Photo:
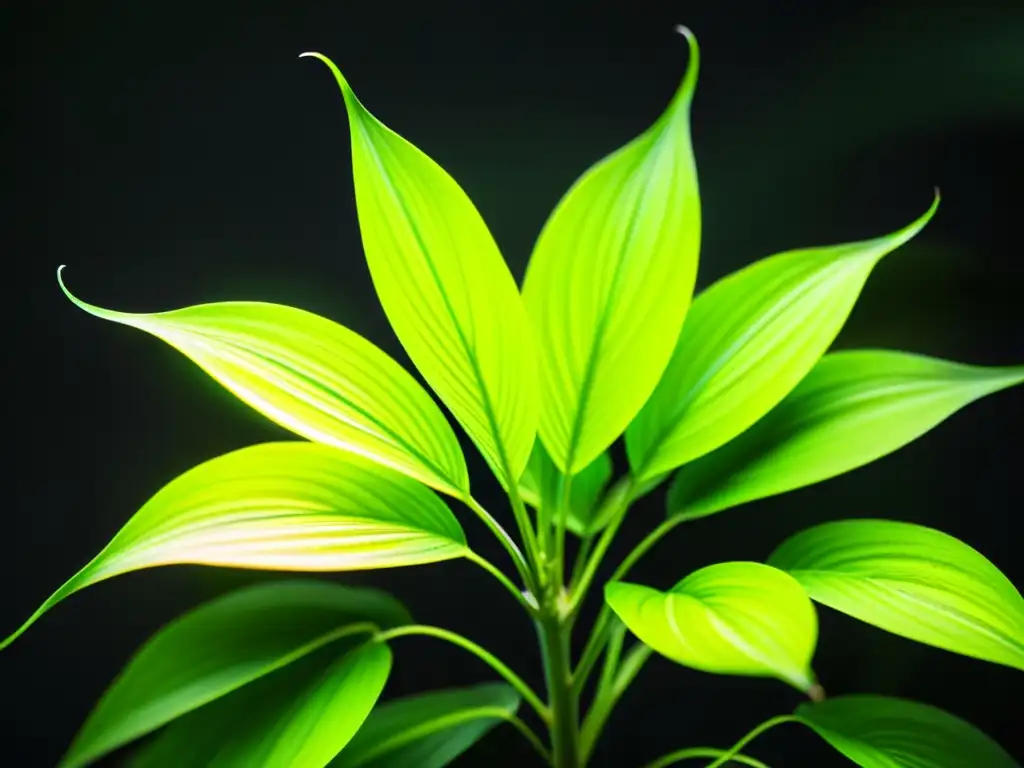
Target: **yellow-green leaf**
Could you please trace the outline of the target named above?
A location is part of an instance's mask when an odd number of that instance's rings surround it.
[[[749,428],[784,398],[804,378],[840,332],[873,268],[884,256],[912,238],[933,216],[939,201],[938,194],[929,210],[916,221],[893,234],[861,242],[791,251],[765,258],[715,283],[695,299],[665,373],[654,392],[625,434],[631,468],[638,481],[668,471],[714,450]]]
[[[174,564],[194,564],[275,570],[342,571],[417,565],[461,557],[467,550],[464,534],[453,514],[437,496],[419,482],[359,456],[324,445],[297,442],[264,444],[238,450],[202,464],[171,481],[147,502],[95,558],[51,596],[22,627],[0,644],[2,650],[48,609],[77,590],[114,576],[149,567]]]
[[[350,123],[356,204],[366,257],[377,294],[399,340],[420,372],[466,430],[505,487],[515,485],[528,459],[536,432],[539,407],[532,340],[519,291],[482,217],[457,182],[424,153],[381,123],[363,106],[335,65],[321,54],[309,53],[329,66],[341,88]]]
[[[566,526],[571,532],[582,537],[593,535],[595,518],[600,498],[613,472],[612,459],[605,451],[571,478],[569,506],[567,511]],[[549,515],[557,507],[559,486],[563,476],[551,459],[541,441],[537,440],[526,469],[520,479],[520,492],[525,502]]]
[[[464,497],[469,488],[466,465],[456,437],[437,405],[408,372],[373,344],[343,326],[309,312],[277,304],[254,302],[229,302],[200,305],[167,312],[136,314],[103,309],[78,299],[67,290],[57,270],[61,288],[75,305],[95,316],[146,331],[178,349],[239,398],[270,419],[305,438],[358,453],[404,473],[446,493]]]
[[[882,520],[860,519],[827,523],[800,532],[783,543],[770,557],[769,563],[791,574],[815,601],[897,635],[964,655],[1024,670],[1024,599],[1014,585],[985,557],[966,544],[945,533],[915,524]]]
[[[698,75],[698,45],[688,30],[684,30],[691,49],[688,70],[668,108],[647,131],[585,172],[556,207],[537,241],[526,273],[523,295],[537,337],[542,401],[539,434],[549,454],[560,470],[572,476],[593,461],[619,436],[650,395],[669,360],[688,307],[696,275],[700,236],[700,202],[690,135],[690,106]]]
[[[691,574],[667,592],[629,583],[615,582],[606,585],[605,600],[628,629],[653,650],[683,665],[713,673],[778,678],[805,692],[811,692],[816,685],[811,663],[817,640],[817,618],[815,609],[798,582],[785,573],[763,564],[748,562],[729,562],[705,567]]]
[[[977,367],[894,351],[855,350],[826,354],[799,385],[776,407],[739,437],[680,469],[667,496],[669,517],[697,518],[750,501],[820,482],[871,462],[910,443],[976,399],[1024,382],[1024,367]]]

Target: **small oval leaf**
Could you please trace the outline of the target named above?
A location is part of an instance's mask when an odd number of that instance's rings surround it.
[[[930,209],[918,220],[893,234],[866,241],[792,251],[765,258],[715,283],[695,299],[663,378],[626,433],[627,454],[637,481],[674,469],[716,449],[746,430],[784,398],[814,366],[841,330],[873,268],[884,256],[912,238],[931,218],[938,205],[938,195]]]
[[[448,507],[423,484],[361,457],[323,445],[297,442],[264,444],[241,449],[206,462],[176,478],[151,498],[89,564],[59,589],[21,628],[0,644],[1,650],[29,627],[40,615],[65,597],[85,587],[120,574],[148,567],[175,564],[193,564],[274,570],[339,571],[394,567],[430,563],[463,556],[467,550],[464,533]]]
[[[462,497],[470,490],[466,465],[456,437],[437,405],[409,373],[380,349],[347,328],[312,313],[282,305],[257,302],[229,302],[206,304],[160,313],[132,314],[105,309],[83,302],[68,291],[61,277],[62,266],[57,275],[62,289],[71,301],[91,315],[148,332],[179,350],[240,399],[280,425],[305,438],[358,453],[415,478],[443,492]]]
[[[539,433],[551,457],[560,470],[572,476],[599,456],[619,436],[652,392],[671,355],[692,295],[698,260],[700,233],[700,203],[690,135],[690,106],[698,74],[698,45],[688,30],[683,30],[690,45],[688,70],[669,107],[645,133],[589,169],[566,194],[548,220],[536,244],[527,269],[522,295],[537,335],[542,403]]]
[[[424,693],[386,702],[375,708],[354,738],[330,764],[330,768],[442,768],[460,756],[494,727],[516,712],[521,700],[514,689],[504,684],[489,683],[472,687]]]
[[[612,459],[606,451],[571,478],[569,506],[565,527],[577,536],[584,537],[594,535],[595,516],[600,498],[613,472]],[[520,492],[524,501],[535,508],[549,514],[557,507],[559,487],[562,475],[549,456],[541,441],[537,440],[526,469],[520,479]]]
[[[856,350],[826,354],[793,391],[767,415],[734,440],[680,469],[668,494],[668,515],[694,519],[737,505],[816,483],[863,466],[908,444],[978,398],[1024,382],[1024,367],[986,367],[966,365],[897,351]]]
[[[849,695],[829,699],[818,703],[801,705],[796,711],[797,717],[838,751],[862,768],[1021,768],[1019,763],[991,738],[965,721],[934,707],[911,701],[875,695]]]
[[[129,761],[130,768],[182,768],[186,766],[214,766],[226,768],[324,768],[359,730],[379,697],[391,669],[392,655],[386,644],[370,642],[340,655],[329,646],[175,721]]]
[[[350,123],[356,204],[365,253],[375,289],[395,333],[419,371],[471,437],[500,481],[507,487],[514,486],[527,462],[535,438],[539,408],[534,353],[523,304],[515,282],[480,214],[460,186],[434,160],[384,125],[362,105],[334,63],[319,53],[305,53],[324,62],[332,71],[343,95]]]
[[[353,644],[364,640],[371,629],[349,633],[351,625],[371,624],[383,629],[413,622],[405,608],[392,596],[377,590],[310,581],[286,581],[260,584],[233,592],[190,611],[160,630],[136,653],[93,710],[62,761],[63,768],[79,768],[199,707],[330,644],[339,653],[341,638]]]
[[[666,593],[644,586],[620,582],[608,583],[605,590],[606,601],[630,631],[655,651],[681,664],[712,673],[778,678],[803,691],[811,693],[817,688],[810,664],[817,641],[817,617],[814,607],[798,583],[785,573],[769,566],[751,562],[731,562],[712,565],[692,573]]]
[[[767,561],[792,575],[815,601],[892,633],[948,651],[1024,670],[1024,599],[1011,582],[984,556],[950,535],[918,525],[884,520],[859,519],[826,523],[801,532],[784,542]]]

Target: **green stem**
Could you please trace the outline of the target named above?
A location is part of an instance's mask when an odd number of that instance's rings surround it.
[[[584,759],[584,765],[588,761],[607,720],[617,703],[644,665],[652,652],[650,648],[638,642],[629,652],[617,671],[614,681],[603,686],[593,704],[584,722],[581,733],[581,740]]]
[[[579,701],[573,686],[570,651],[570,632],[560,616],[557,605],[557,597],[548,593],[538,627],[541,642],[550,707],[551,718],[549,722],[554,768],[579,768],[581,756],[579,742]]]
[[[573,591],[581,576],[594,542],[594,537],[588,536],[582,540],[581,544],[576,556],[570,578],[570,582],[569,593]]]
[[[573,616],[579,609],[589,589],[597,570],[625,517],[630,505],[635,487],[630,478],[623,478],[621,486],[613,490],[618,506],[612,512],[607,526],[602,533],[594,550],[587,562],[577,587],[573,592],[569,612]]]
[[[536,569],[535,555],[532,549],[532,530],[520,498],[519,503],[521,515],[526,521],[520,520],[520,513],[515,513],[516,520],[527,547],[527,551],[530,562],[524,557],[522,552],[508,533],[493,517],[489,512],[472,497],[467,495],[462,501],[482,520],[508,551],[525,586],[531,593],[537,594],[537,586],[531,572],[531,565]]]
[[[684,760],[698,758],[714,758],[724,756],[725,750],[703,747],[695,747],[680,750],[664,756],[649,764],[644,768],[662,768]],[[739,754],[729,757],[731,761],[754,768],[769,768],[766,764],[754,758]]]
[[[406,625],[381,631],[374,636],[378,642],[384,642],[398,637],[418,635],[429,636],[444,640],[462,648],[475,655],[497,672],[512,686],[546,723],[551,722],[551,712],[538,696],[518,675],[491,653],[472,641],[452,631],[428,625]]]
[[[515,715],[504,710],[500,716],[516,729],[531,745],[545,763],[549,765],[552,761],[552,756],[541,740],[528,725]]]
[[[736,757],[744,746],[766,731],[778,725],[793,722],[799,722],[799,718],[794,715],[780,715],[765,721],[753,729],[706,768],[718,768]],[[646,768],[655,768],[665,763],[654,763]]]
[[[467,549],[465,557],[472,562],[478,565],[497,579],[517,600],[521,604],[531,617],[535,617],[537,612],[535,604],[530,601],[510,579],[495,566],[487,560],[475,552]]]

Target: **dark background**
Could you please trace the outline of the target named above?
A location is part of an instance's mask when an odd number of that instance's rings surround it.
[[[693,128],[705,210],[700,286],[773,251],[879,235],[908,223],[928,206],[935,184],[944,192],[939,215],[914,242],[882,261],[837,345],[894,347],[983,364],[1023,363],[1020,146],[1024,135],[1024,16],[1020,5],[870,3],[622,2],[616,3],[185,3],[151,2],[33,3],[8,9],[13,61],[15,205],[4,276],[9,460],[0,575],[0,635],[14,628],[56,587],[95,554],[151,493],[179,473],[224,451],[286,435],[227,394],[181,355],[143,333],[91,319],[62,298],[53,273],[61,262],[70,288],[87,301],[128,311],[151,311],[231,298],[294,304],[345,323],[407,363],[376,301],[359,246],[343,103],[324,66],[296,55],[318,49],[335,59],[371,111],[439,161],[467,190],[489,223],[518,279],[546,213],[585,167],[643,130],[663,109],[683,72],[686,48],[671,26],[683,22],[696,31],[704,56]],[[763,559],[786,535],[815,522],[853,516],[891,517],[940,527],[983,551],[1018,585],[1024,584],[1019,520],[1024,387],[981,401],[897,455],[833,481],[692,523],[663,542],[632,574],[639,581],[666,588],[694,568],[722,559]],[[138,645],[167,620],[201,601],[269,574],[177,566],[129,575],[81,592],[52,611],[0,657],[0,684],[8,709],[0,724],[0,765],[53,766],[99,694]],[[1021,673],[910,643],[824,609],[816,669],[830,693],[869,691],[918,698],[969,719],[1021,757]],[[728,746],[758,721],[793,708],[800,697],[779,682],[704,675],[654,658],[620,703],[594,764],[627,768],[686,745]],[[534,631],[496,584],[466,562],[337,578],[393,588],[421,621],[448,626],[483,643],[540,686]],[[478,661],[432,639],[400,640],[389,695],[492,678]],[[750,751],[775,767],[839,766],[846,763],[794,725],[764,735]],[[531,765],[532,755],[510,729],[500,729],[460,761],[459,765]],[[636,508],[615,551],[619,556],[662,516],[661,493]],[[501,554],[474,519],[462,514],[471,541],[500,563]],[[474,454],[483,502],[499,503]]]

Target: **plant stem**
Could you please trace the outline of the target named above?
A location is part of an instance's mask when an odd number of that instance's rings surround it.
[[[638,642],[630,651],[616,672],[613,680],[605,681],[606,674],[602,675],[601,686],[581,729],[581,740],[584,763],[588,760],[609,716],[617,703],[652,653],[650,648]]]
[[[535,617],[537,612],[535,605],[529,601],[510,579],[495,566],[487,560],[475,552],[467,549],[465,557],[472,562],[478,565],[493,576],[512,594],[528,613],[531,617]]]
[[[570,651],[570,630],[560,614],[557,597],[549,587],[540,618],[537,622],[547,685],[551,718],[549,724],[554,768],[581,768],[581,757],[579,742],[579,701],[573,685]]]
[[[726,754],[724,750],[704,747],[694,747],[680,750],[664,756],[644,768],[662,768],[684,760],[696,758],[713,758],[720,757]],[[756,759],[740,754],[736,754],[729,757],[731,761],[754,768],[769,768],[766,764]]]
[[[525,542],[530,562],[525,559],[522,552],[508,533],[493,517],[489,512],[472,497],[467,495],[462,501],[483,521],[510,554],[526,589],[532,593],[537,594],[537,586],[531,572],[531,566],[536,569],[535,554],[531,548],[532,536],[533,532],[520,499],[519,504],[522,516],[525,520],[525,531],[523,527],[524,523],[520,521],[520,514],[516,513],[516,519]]]
[[[718,768],[737,756],[741,749],[758,736],[770,729],[778,725],[791,722],[799,722],[799,718],[794,715],[780,715],[767,720],[754,728],[743,737],[731,748],[724,753],[706,768]],[[655,768],[666,763],[655,762],[646,768]]]
[[[398,637],[418,635],[439,638],[462,648],[477,656],[505,679],[537,713],[545,723],[551,723],[551,712],[536,693],[512,670],[491,653],[472,641],[454,632],[443,628],[426,625],[406,625],[378,632],[374,638],[379,642],[385,642]]]

